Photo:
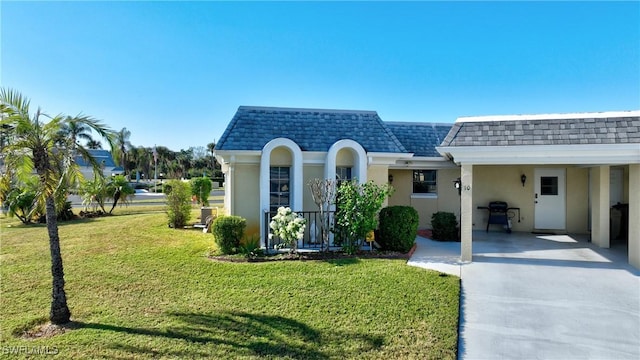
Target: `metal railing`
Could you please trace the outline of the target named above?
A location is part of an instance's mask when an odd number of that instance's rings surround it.
[[[319,211],[301,211],[296,213],[302,216],[306,221],[303,239],[297,243],[297,247],[300,249],[325,250],[327,246],[332,247],[334,246],[334,234],[329,230],[335,227],[335,220],[334,218],[335,212],[328,212],[329,218],[329,229],[324,230],[329,232],[329,244],[323,244],[323,236],[321,226],[321,219]],[[264,217],[264,222],[263,237],[265,240],[265,246],[267,251],[276,249],[278,245],[282,243],[281,239],[274,235],[270,240],[269,237],[270,230],[269,225],[271,220],[278,212],[273,212],[265,211],[263,215]]]

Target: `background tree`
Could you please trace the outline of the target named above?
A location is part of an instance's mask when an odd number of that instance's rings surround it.
[[[209,151],[210,157],[210,162],[211,166],[210,168],[212,172],[212,174],[215,174],[216,167],[215,164],[216,163],[214,153],[215,153],[215,149],[216,143],[214,142],[207,144],[207,150]]]
[[[317,178],[312,180],[308,183],[314,202],[318,207],[320,212],[320,232],[322,240],[322,244],[321,249],[325,251],[329,249],[329,230],[331,226],[330,221],[331,215],[330,213],[331,207],[335,202],[336,196],[336,180],[328,179],[319,179]],[[310,232],[316,230],[310,228]]]
[[[208,175],[211,176],[212,172],[208,170],[209,166],[208,156],[208,152],[206,148],[202,146],[195,147],[190,147],[189,151],[191,154],[191,169],[188,174],[190,178],[206,176]]]
[[[69,116],[65,117],[65,123],[62,124],[59,133],[62,139],[63,144],[66,142],[71,149],[75,149],[79,145],[77,141],[82,140],[86,142],[94,141],[91,135],[92,133],[91,128],[87,125]]]
[[[95,150],[100,149],[102,149],[102,145],[100,141],[92,139],[90,140],[88,140],[86,144],[86,148]]]
[[[131,135],[131,133],[126,127],[115,133],[113,141],[112,153],[114,160],[118,165],[123,167],[125,175],[128,174],[128,158],[129,150],[133,147],[129,139]]]
[[[212,188],[211,180],[207,177],[196,177],[191,180],[191,185],[192,195],[196,196],[196,198],[201,207],[205,207],[209,206],[208,198]]]
[[[185,150],[181,150],[176,156],[180,170],[180,177],[184,178],[188,177],[189,170],[191,169],[193,160],[193,153],[191,149]]]
[[[67,305],[62,256],[61,256],[55,199],[60,192],[67,192],[66,186],[74,179],[78,179],[82,176],[74,160],[75,155],[70,146],[62,147],[56,145],[61,130],[72,121],[88,126],[100,136],[109,138],[111,132],[99,122],[87,116],[65,117],[61,115],[50,117],[42,113],[40,109],[31,115],[29,99],[24,98],[18,91],[2,88],[0,92],[0,111],[2,115],[1,125],[9,125],[12,129],[11,142],[2,149],[6,166],[11,169],[18,178],[32,176],[34,169],[39,179],[37,197],[38,201],[45,203],[45,213],[51,260],[52,284],[52,297],[49,317],[52,324],[63,324],[70,321],[70,312]],[[98,163],[94,159],[91,163],[97,173],[100,169]],[[76,150],[81,154],[86,154],[86,149],[79,145]],[[47,123],[42,118],[51,118]]]
[[[145,179],[153,179],[153,149],[146,147],[139,146],[135,148],[135,169],[141,173],[145,175]]]

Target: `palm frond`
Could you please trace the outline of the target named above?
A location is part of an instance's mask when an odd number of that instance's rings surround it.
[[[29,118],[29,106],[30,102],[27,98],[23,97],[21,93],[13,89],[8,89],[2,88],[0,91],[0,104],[2,112],[9,118],[13,116],[24,117]]]

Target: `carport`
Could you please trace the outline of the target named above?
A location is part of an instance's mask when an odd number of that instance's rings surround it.
[[[629,265],[624,244],[615,244],[610,248],[602,248],[587,241],[589,236],[533,234],[529,232],[507,232],[476,230],[474,234],[474,255],[472,263],[459,261],[460,243],[435,241],[417,237],[417,247],[408,264],[460,276],[462,280],[458,357],[461,359],[640,359],[640,271]]]
[[[513,224],[514,230],[547,234],[575,233],[588,235],[590,240],[599,247],[609,248],[611,244],[610,223],[611,196],[619,196],[621,201],[628,204],[628,243],[627,262],[640,269],[640,111],[618,112],[500,116],[459,118],[437,151],[461,167],[460,187],[461,256],[462,261],[473,261],[473,230],[482,228],[486,223],[477,207],[486,205],[489,200],[505,200],[522,210],[522,223]]]

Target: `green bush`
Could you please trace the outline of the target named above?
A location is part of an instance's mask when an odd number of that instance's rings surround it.
[[[37,211],[36,209],[37,205],[36,200],[37,194],[37,190],[25,187],[24,189],[16,188],[10,190],[7,195],[6,203],[8,206],[9,210],[8,214],[13,217],[14,216],[18,218],[22,223],[27,224],[31,223],[32,219]]]
[[[393,188],[389,184],[381,185],[376,184],[372,181],[360,184],[354,181],[345,181],[340,184],[336,191],[336,204],[337,210],[335,215],[336,225],[336,231],[341,241],[341,245],[344,251],[349,254],[353,254],[359,249],[368,233],[375,230],[378,226],[378,215],[384,201],[393,192]]]
[[[260,257],[264,255],[264,253],[260,246],[260,237],[257,235],[251,235],[253,236],[246,237],[241,243],[238,250],[240,253],[250,259],[254,259]]]
[[[246,221],[244,218],[237,216],[222,216],[215,219],[212,225],[212,232],[216,243],[220,249],[221,252],[225,254],[233,254],[239,251],[240,244],[246,225]]]
[[[431,221],[432,229],[432,236],[434,240],[457,241],[458,237],[458,224],[456,218],[454,214],[449,212],[437,212],[432,215]]]
[[[212,189],[212,183],[210,179],[206,177],[191,178],[192,195],[195,195],[200,205],[204,207],[209,206],[208,198],[210,193]]]
[[[379,215],[379,230],[377,234],[376,240],[384,250],[397,251],[405,253],[411,249],[415,241],[419,222],[419,217],[418,213],[413,207],[407,206],[391,206],[382,209]]]
[[[170,186],[171,190],[166,196],[166,198],[168,221],[169,226],[173,228],[183,228],[191,218],[191,189],[189,183],[178,180],[171,180],[166,184]]]

